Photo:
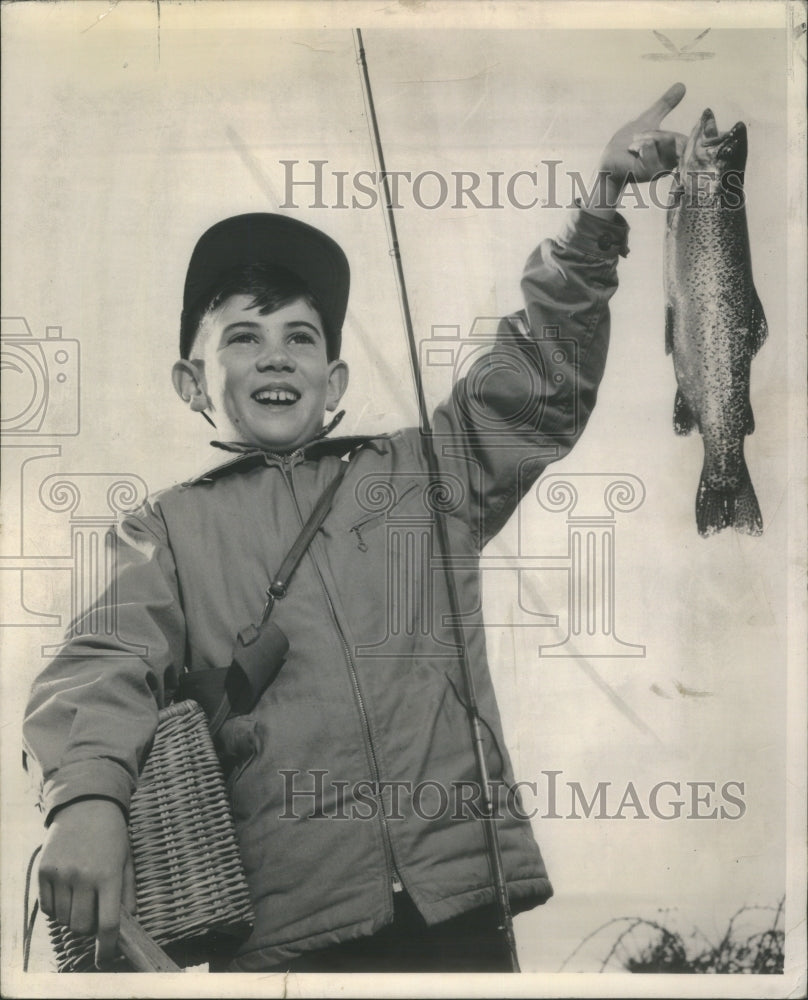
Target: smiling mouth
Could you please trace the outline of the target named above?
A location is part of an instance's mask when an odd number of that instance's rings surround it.
[[[297,402],[300,398],[300,393],[294,390],[287,388],[277,388],[275,389],[262,389],[257,391],[252,394],[252,398],[261,405],[268,406],[290,406]]]

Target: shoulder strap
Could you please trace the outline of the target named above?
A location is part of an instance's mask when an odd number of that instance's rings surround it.
[[[283,632],[268,620],[276,601],[285,597],[293,574],[332,506],[334,497],[346,471],[347,463],[340,461],[340,470],[324,491],[266,591],[266,602],[259,625],[252,624],[239,632],[231,663],[225,672],[223,695],[210,719],[209,725],[212,735],[216,735],[223,724],[233,713],[241,714],[251,710],[282,667],[288,648],[288,641]]]
[[[330,509],[335,495],[346,470],[347,463],[340,461],[339,471],[320,497],[311,514],[292,546],[267,590],[267,603],[262,618],[262,622],[266,620],[275,600],[283,598],[286,594],[290,579],[309,545],[322,524]]]

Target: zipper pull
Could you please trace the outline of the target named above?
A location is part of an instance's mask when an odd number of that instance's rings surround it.
[[[365,552],[368,550],[368,546],[362,538],[359,526],[354,526],[349,530],[353,533],[355,533],[357,542],[357,546],[360,551]]]

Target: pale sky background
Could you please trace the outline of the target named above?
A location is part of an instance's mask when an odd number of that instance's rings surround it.
[[[413,31],[398,7],[366,18],[365,45],[389,170],[538,172],[541,186],[549,159],[588,177],[611,134],[679,79],[689,91],[665,125],[687,133],[709,105],[723,130],[742,119],[750,131],[746,188],[755,283],[769,322],[769,339],[753,362],[751,396],[757,427],[745,450],[766,527],[760,539],[727,531],[707,541],[697,536],[693,508],[703,450],[699,437],[676,438],[671,425],[675,380],[663,343],[662,249],[665,212],[627,206],[631,253],[618,267],[621,285],[613,301],[610,356],[596,411],[579,445],[551,473],[635,475],[646,489],[642,506],[616,517],[616,634],[646,648],[643,657],[539,658],[538,647],[565,638],[566,574],[538,569],[523,576],[520,609],[515,573],[484,573],[489,652],[517,777],[547,787],[541,772],[553,769],[591,795],[598,782],[611,782],[611,812],[631,781],[643,800],[659,781],[743,782],[745,811],[739,820],[639,820],[544,819],[534,826],[557,894],[546,906],[516,918],[523,971],[554,974],[582,938],[611,918],[638,915],[716,940],[738,907],[775,905],[786,889],[788,566],[802,535],[793,518],[793,447],[801,441],[801,332],[789,323],[786,274],[789,219],[800,205],[786,183],[789,51],[785,4],[750,4],[735,23],[714,7],[681,4],[679,16],[645,3],[635,29],[586,28],[568,5],[544,27],[538,12],[465,31],[421,10]],[[80,434],[36,438],[50,447],[20,475],[20,460],[35,454],[33,436],[7,438],[4,556],[70,556],[70,530],[65,515],[45,511],[37,492],[52,473],[134,473],[153,490],[184,479],[210,462],[208,425],[183,410],[170,385],[185,267],[197,235],[226,214],[277,209],[284,196],[284,160],[326,159],[326,199],[334,203],[332,171],[374,170],[350,26],[320,30],[292,6],[234,3],[225,21],[193,5],[162,4],[159,29],[153,4],[86,4],[3,11],[3,316],[25,317],[36,339],[55,324],[80,348]],[[469,329],[476,316],[497,316],[520,307],[519,275],[530,249],[563,225],[565,209],[419,209],[406,187],[397,221],[417,337],[426,341],[434,324]],[[352,265],[353,285],[343,350],[353,372],[342,433],[391,429],[417,419],[382,210],[310,208],[306,189],[299,189],[295,216],[325,229],[344,246]],[[19,725],[28,685],[44,663],[40,647],[58,641],[59,627],[4,628],[4,963],[18,967],[22,872],[39,833],[34,796],[19,768]],[[532,493],[486,555],[563,556],[567,545],[565,514],[543,511]],[[22,603],[38,614],[68,614],[70,573],[64,569],[25,573]],[[693,61],[650,59],[668,52],[652,32],[657,26],[679,47],[712,28],[693,50],[713,55]],[[595,971],[614,938],[605,932],[567,970]],[[13,620],[20,577],[9,571],[3,600]],[[449,387],[444,373],[427,372],[433,402]],[[538,611],[562,616],[559,628],[536,626]],[[48,968],[47,946],[39,943],[37,972]],[[569,812],[569,791],[559,793],[559,812]]]

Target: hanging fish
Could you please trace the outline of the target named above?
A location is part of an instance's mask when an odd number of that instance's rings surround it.
[[[704,442],[704,463],[696,498],[696,517],[699,534],[707,537],[729,526],[754,536],[763,531],[762,517],[744,456],[744,437],[755,429],[749,394],[751,360],[767,337],[767,323],[753,283],[743,184],[747,150],[746,126],[740,121],[727,133],[719,133],[712,110],[706,109],[689,137],[674,176],[665,242],[666,352],[672,354],[678,387],[674,407],[674,427],[677,434],[687,434],[697,426]]]

